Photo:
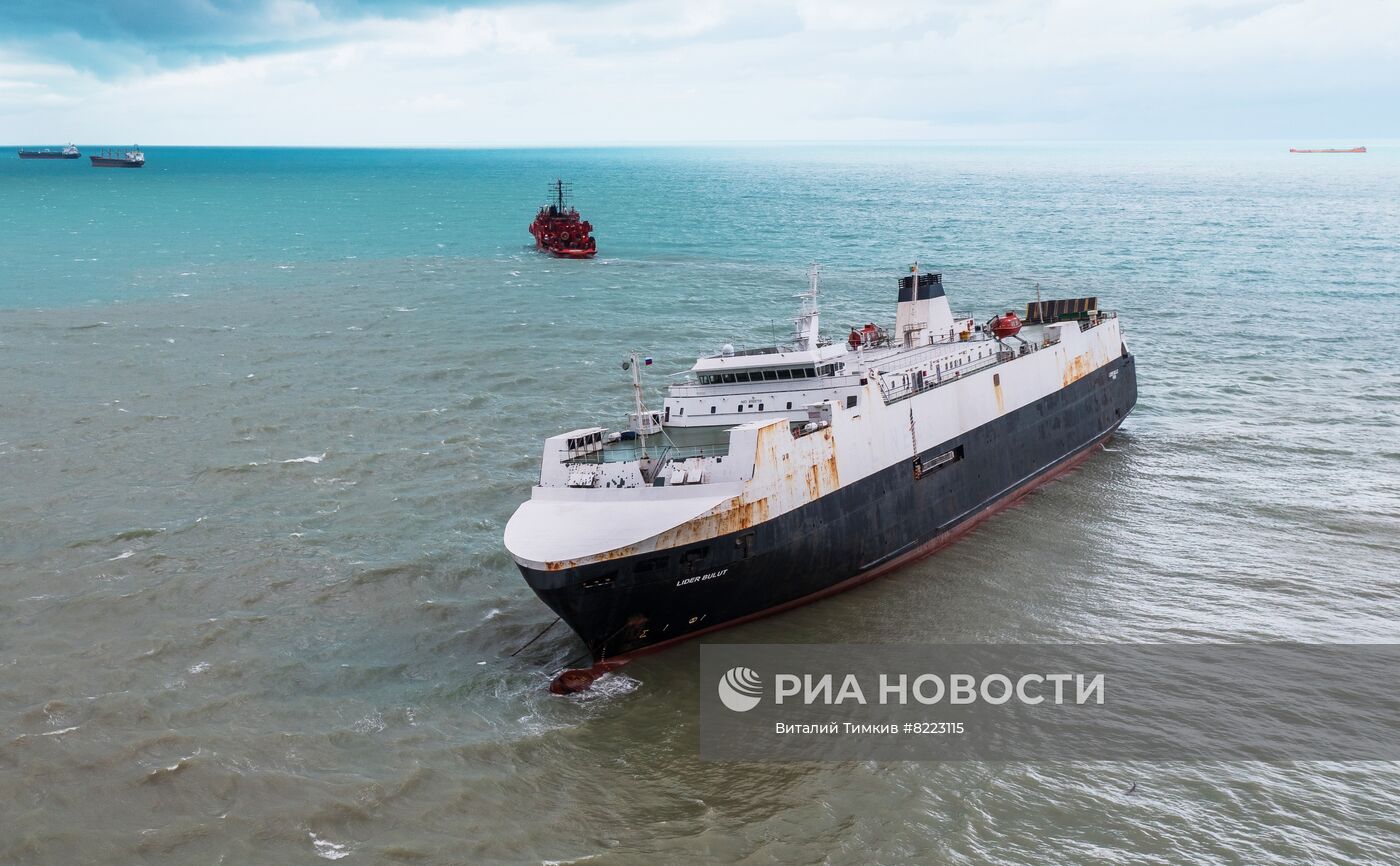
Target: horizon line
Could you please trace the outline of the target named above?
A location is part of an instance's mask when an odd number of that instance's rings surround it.
[[[1058,145],[1111,144],[1285,144],[1297,146],[1392,146],[1400,143],[1400,139],[1358,137],[1344,139],[1339,136],[1328,139],[1240,138],[1121,138],[999,139],[992,138],[942,139],[777,139],[674,141],[617,141],[571,144],[550,144],[499,142],[401,144],[261,143],[257,144],[168,142],[139,146],[146,147],[277,149],[398,150],[563,150],[661,148],[789,147],[794,146],[833,147],[883,146],[888,147]],[[10,148],[31,146],[15,141],[0,148]],[[64,139],[64,143],[77,143],[70,139]],[[109,144],[100,146],[125,146]]]

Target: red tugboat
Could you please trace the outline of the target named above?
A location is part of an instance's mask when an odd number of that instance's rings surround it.
[[[578,211],[566,203],[571,190],[571,185],[559,180],[550,186],[551,202],[540,209],[529,230],[535,238],[537,248],[561,258],[590,258],[596,255],[596,240],[591,236],[592,224],[580,218]]]

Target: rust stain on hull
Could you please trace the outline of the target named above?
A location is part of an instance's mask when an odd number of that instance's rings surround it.
[[[643,552],[639,545],[628,545],[598,554],[574,559],[555,561],[545,563],[546,571],[560,571],[588,564],[624,558]]]
[[[1075,357],[1066,368],[1062,380],[1062,386],[1067,387],[1072,383],[1092,372],[1093,368],[1091,356],[1086,353]]]
[[[715,512],[699,517],[666,531],[657,537],[656,549],[666,549],[705,540],[745,529],[764,522],[769,518],[769,500],[765,498],[749,502],[742,501],[736,496]]]

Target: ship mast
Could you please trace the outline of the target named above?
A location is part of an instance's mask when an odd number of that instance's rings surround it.
[[[631,374],[635,413],[633,417],[635,418],[634,427],[638,435],[640,444],[640,457],[644,460],[648,458],[646,443],[647,431],[651,428],[646,418],[640,374],[639,352],[633,351],[629,355],[629,360],[623,364],[624,369],[630,369]]]
[[[820,281],[820,266],[814,262],[809,268],[809,290],[799,294],[802,304],[799,315],[795,321],[796,338],[800,350],[814,350],[818,348],[819,338],[819,310],[817,301]]]

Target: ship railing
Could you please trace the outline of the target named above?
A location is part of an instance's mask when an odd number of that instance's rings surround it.
[[[602,450],[564,460],[565,465],[628,462],[641,460],[644,454],[658,466],[687,459],[728,456],[728,442],[727,437],[723,442],[701,445],[679,446],[667,443],[656,436],[649,436],[644,446],[640,438],[607,443]]]
[[[908,380],[890,383],[883,375],[880,380],[882,396],[886,404],[891,404],[957,381],[966,376],[1004,363],[1001,356],[1008,355],[1014,356],[1014,352],[1000,351],[993,354],[964,364],[951,369],[944,369],[937,372],[924,372],[921,378],[916,371],[905,374]],[[895,372],[886,375],[899,375]]]
[[[949,346],[977,346],[990,344],[994,342],[990,337],[979,334],[967,340],[957,339],[950,341],[933,341],[920,347],[903,349],[885,361],[898,365],[899,369],[893,369],[886,371],[892,373],[902,372],[902,369],[946,358],[951,360],[953,356],[948,351]]]
[[[921,379],[914,370],[906,373],[908,379],[897,382],[888,382],[886,376],[900,375],[900,371],[891,371],[882,375],[879,380],[880,388],[884,402],[888,405],[960,380],[969,375],[987,370],[1036,351],[1041,347],[1034,343],[1023,343],[1016,349],[1002,348],[990,355],[971,361],[950,369],[942,369],[935,373],[925,372]]]
[[[1090,316],[1079,320],[1081,331],[1086,331],[1108,320],[1117,318],[1117,312],[1114,310],[1095,310]]]
[[[887,405],[959,380],[964,376],[983,371],[1039,350],[1046,345],[1042,342],[1021,342],[1018,346],[1009,340],[1002,343],[1004,347],[1016,346],[1016,348],[1000,348],[993,354],[962,365],[950,370],[942,370],[937,374],[925,374],[921,382],[912,371],[908,375],[908,383],[888,383],[885,377],[898,374],[902,371],[884,371],[879,380],[882,397]],[[1081,330],[1088,330],[1118,316],[1116,311],[1096,310],[1093,315],[1079,321]],[[925,353],[900,357],[901,364],[916,365],[924,359]]]

